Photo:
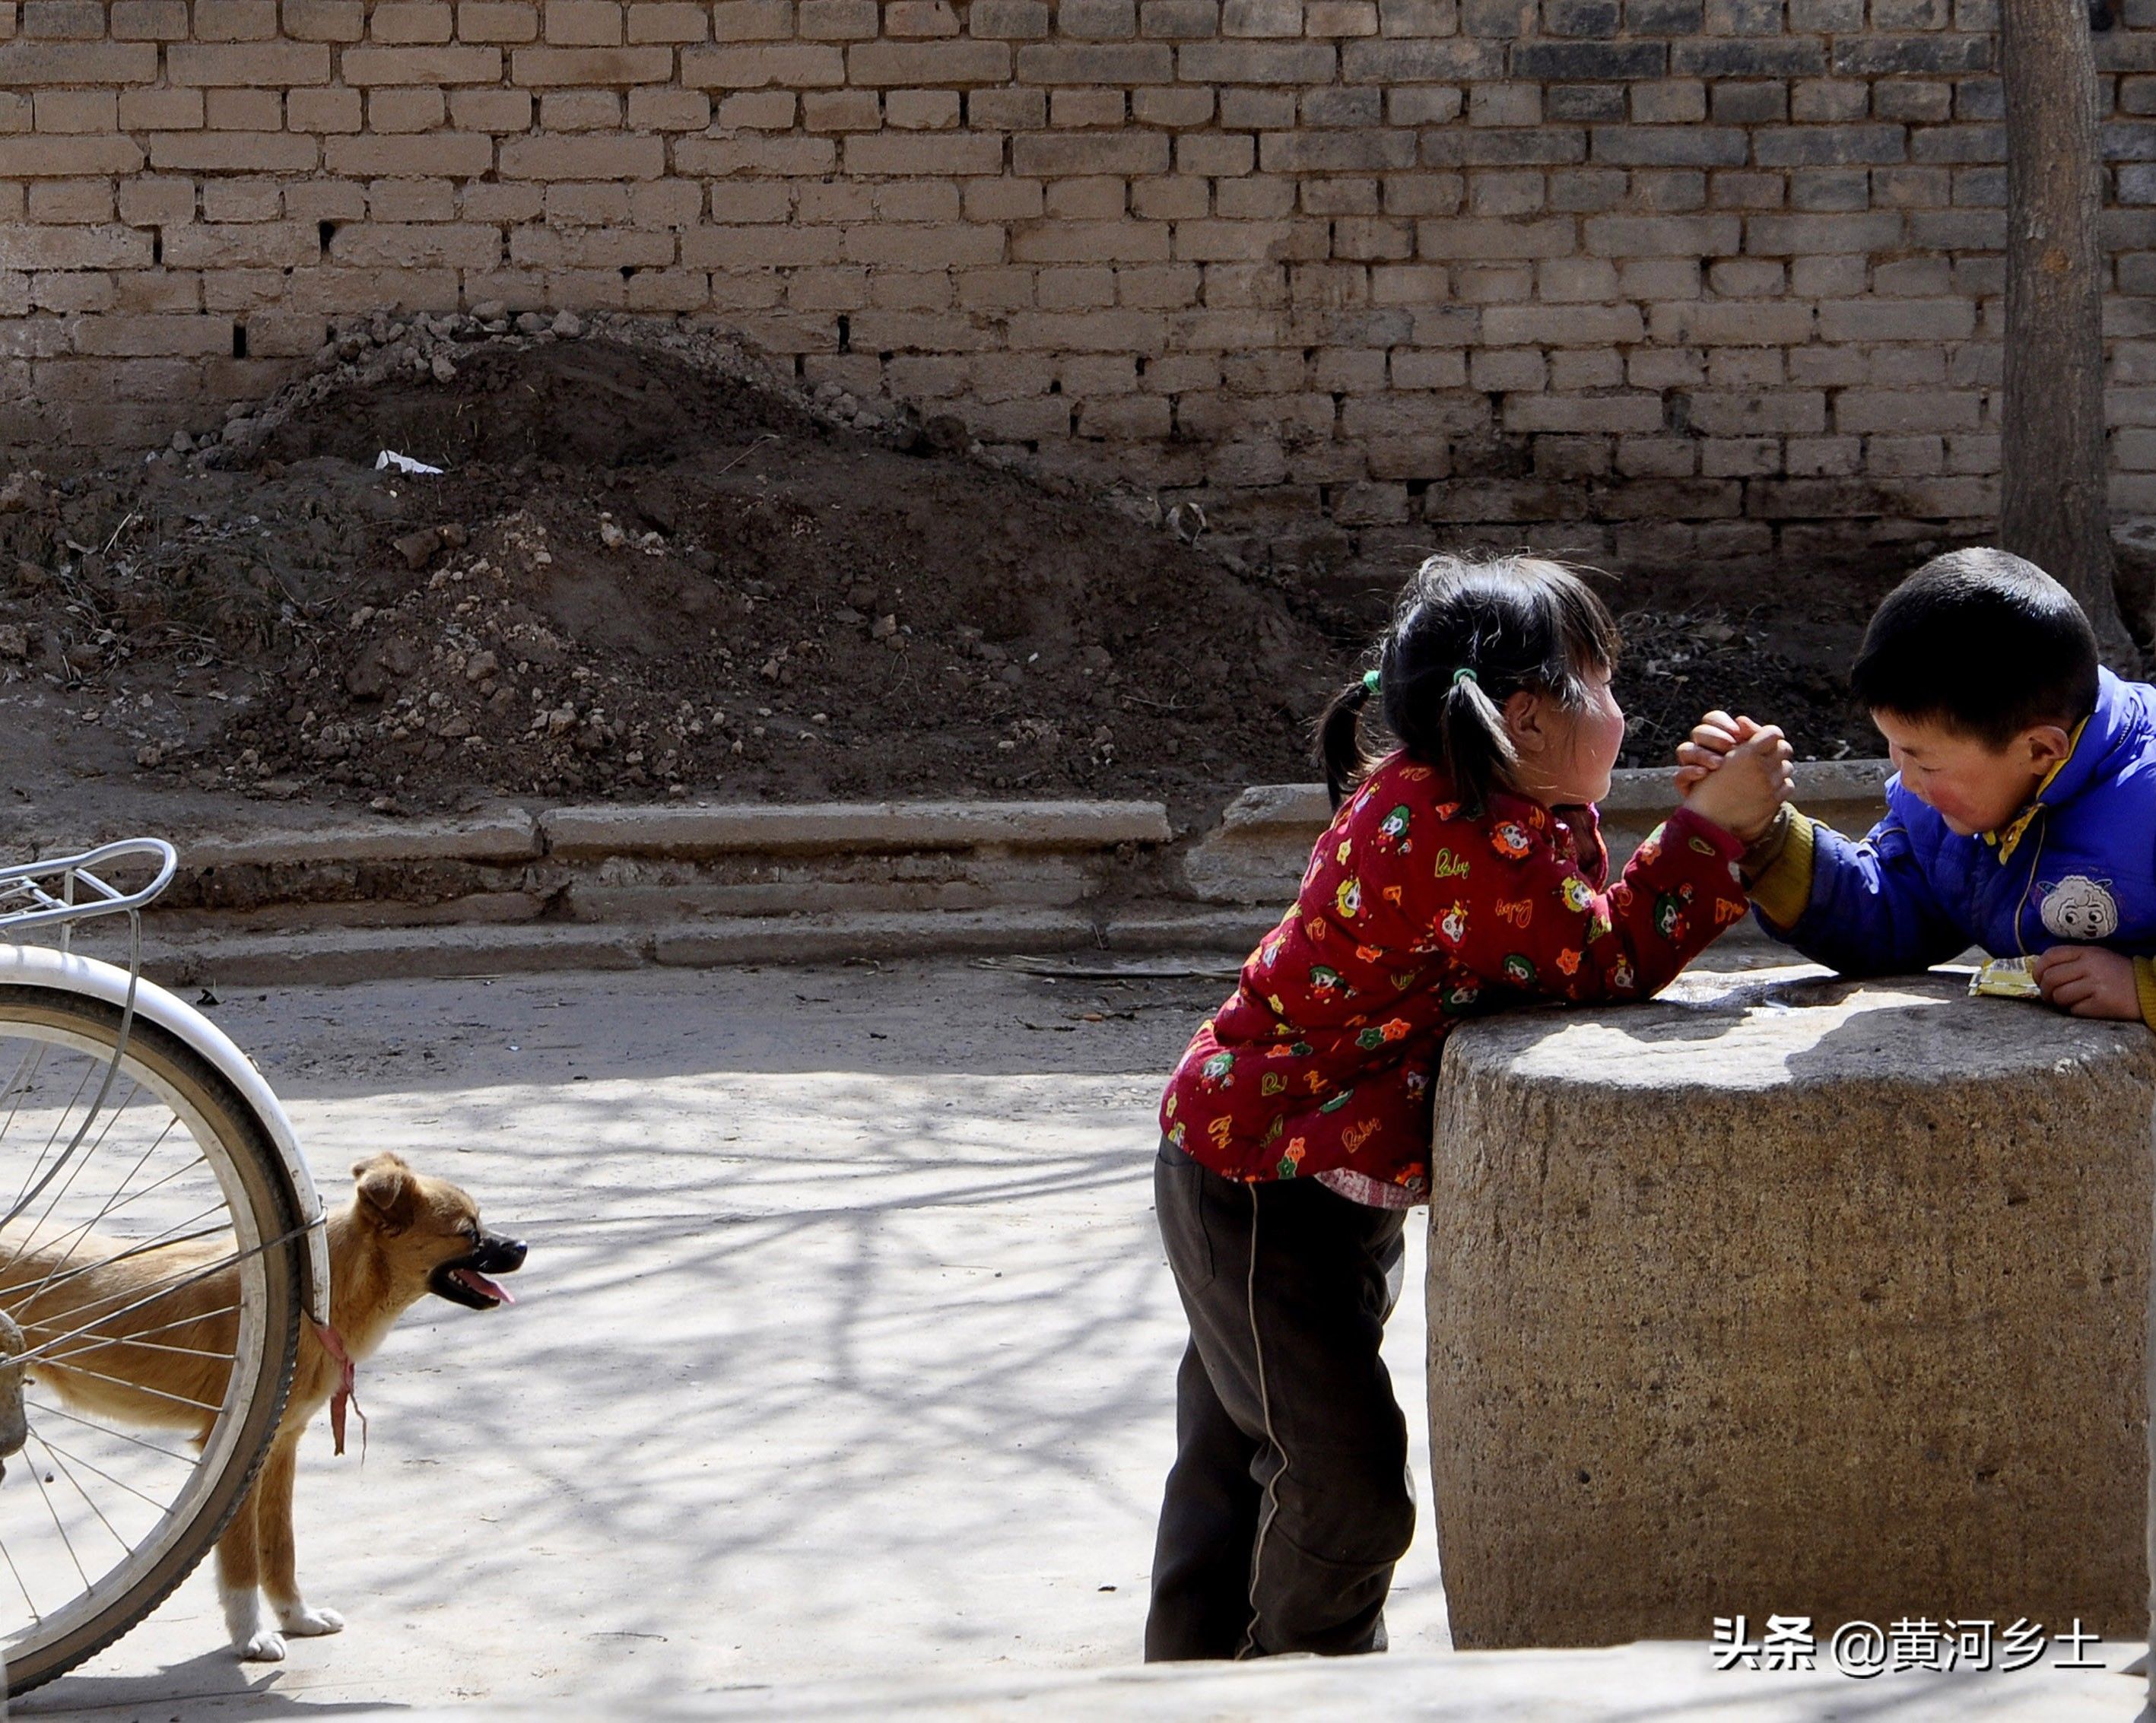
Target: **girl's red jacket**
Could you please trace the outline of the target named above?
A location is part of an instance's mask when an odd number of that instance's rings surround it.
[[[1481,818],[1466,818],[1443,772],[1397,752],[1381,764],[1340,809],[1314,851],[1293,909],[1245,964],[1236,992],[1197,1033],[1169,1083],[1160,1112],[1164,1134],[1207,1167],[1240,1181],[1284,1178],[1346,1167],[1420,1196],[1427,1188],[1431,1079],[1443,1038],[1463,1018],[1542,997],[1577,1002],[1650,997],[1748,909],[1734,864],[1743,845],[1717,826],[1681,809],[1647,839],[1607,891],[1608,859],[1592,808],[1555,813],[1523,797],[1495,794]]]

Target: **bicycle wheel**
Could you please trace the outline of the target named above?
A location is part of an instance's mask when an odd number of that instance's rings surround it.
[[[171,1032],[136,1016],[116,1068],[121,1012],[103,1002],[37,985],[0,985],[0,1306],[23,1331],[28,1441],[0,1479],[0,1632],[10,1693],[20,1694],[80,1663],[143,1619],[193,1569],[234,1512],[275,1433],[290,1382],[302,1311],[303,1222],[298,1200],[262,1121],[228,1079]]]

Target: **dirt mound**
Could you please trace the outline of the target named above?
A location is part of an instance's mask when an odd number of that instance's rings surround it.
[[[1116,507],[980,459],[956,425],[764,378],[723,346],[621,327],[592,336],[459,316],[352,326],[290,387],[185,449],[95,477],[46,484],[20,475],[0,497],[0,680],[55,686],[144,772],[208,789],[350,797],[393,809],[441,808],[494,794],[783,798],[940,794],[1144,795],[1201,816],[1246,783],[1306,777],[1309,724],[1363,643],[1248,565],[1184,541],[1201,517]],[[1703,704],[1738,700],[1790,726],[1804,754],[1869,751],[1868,731],[1840,690],[1841,613],[1781,656],[1788,617],[1730,600],[1781,601],[1758,591],[1634,613],[1620,694],[1635,718],[1627,763],[1660,763]],[[438,476],[376,469],[385,449],[444,468]]]

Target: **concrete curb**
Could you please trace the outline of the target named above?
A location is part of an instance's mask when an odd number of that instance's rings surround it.
[[[177,835],[182,865],[173,891],[146,920],[146,971],[172,984],[266,985],[516,972],[556,968],[878,960],[959,953],[1247,951],[1291,900],[1312,844],[1331,816],[1322,786],[1253,786],[1230,804],[1214,828],[1179,849],[1164,805],[1147,802],[901,803],[813,805],[506,808],[455,819],[368,821]],[[1799,800],[1828,822],[1861,829],[1877,815],[1886,762],[1811,763],[1798,767]],[[1620,772],[1603,808],[1614,854],[1621,859],[1673,803],[1667,772]],[[111,956],[121,946],[111,927],[85,930],[82,948]]]

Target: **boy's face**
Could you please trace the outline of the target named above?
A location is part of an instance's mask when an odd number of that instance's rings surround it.
[[[2030,801],[2046,775],[2071,752],[2071,737],[2058,726],[2041,726],[2025,731],[1996,750],[1981,738],[1933,720],[1919,720],[1876,709],[1870,714],[1907,790],[1937,812],[1952,831],[1966,837],[1992,832],[2009,823]]]

